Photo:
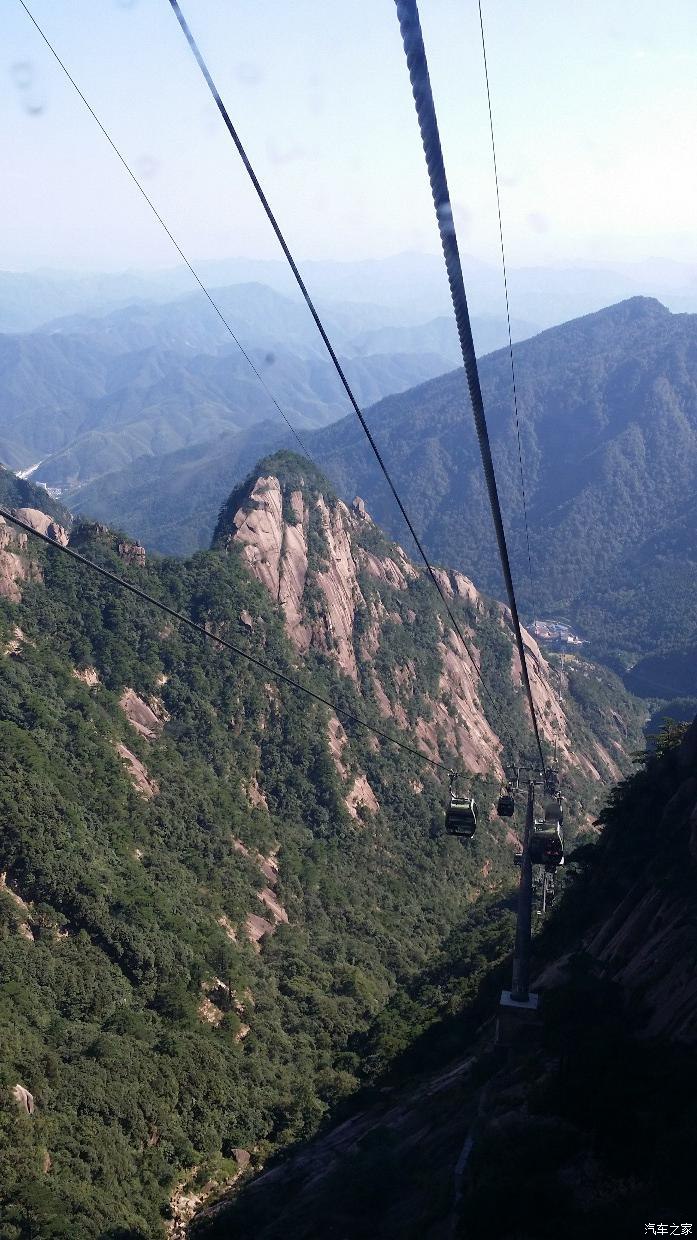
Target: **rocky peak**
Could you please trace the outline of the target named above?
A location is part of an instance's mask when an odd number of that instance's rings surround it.
[[[366,508],[365,504],[362,498],[357,495],[352,502],[351,509],[354,515],[360,520],[368,522],[372,522],[372,519]]]
[[[416,735],[424,751],[440,761],[456,759],[471,771],[500,772],[501,740],[487,720],[480,693],[481,687],[471,661],[420,568],[373,523],[359,497],[349,506],[337,497],[311,464],[288,452],[262,461],[259,471],[234,493],[221,515],[214,545],[228,551],[237,549],[248,569],[282,608],[287,635],[300,656],[314,649],[333,661],[386,720]],[[511,642],[511,680],[520,690],[520,668],[514,653],[507,609],[484,598],[464,574],[437,567],[435,571],[440,588],[456,611],[477,662],[479,619],[493,618]],[[525,634],[531,658],[533,688],[545,735],[560,738],[561,752],[571,760],[572,750],[557,679],[533,639]],[[587,774],[600,779],[599,771],[587,763]]]
[[[36,531],[63,546],[67,545],[69,537],[67,530],[45,512],[32,508],[14,508],[13,514]]]

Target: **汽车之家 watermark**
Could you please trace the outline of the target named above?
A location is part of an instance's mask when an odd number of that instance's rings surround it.
[[[645,1235],[668,1236],[691,1236],[693,1233],[693,1227],[692,1223],[647,1223],[645,1226]]]

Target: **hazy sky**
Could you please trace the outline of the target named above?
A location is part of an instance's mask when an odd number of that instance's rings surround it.
[[[511,265],[565,261],[633,259],[656,255],[697,261],[697,4],[690,0],[484,0],[506,236]],[[182,5],[292,246],[300,257],[350,259],[412,250],[437,251],[437,235],[393,0],[182,0]],[[277,256],[276,244],[166,0],[27,0],[30,7],[190,257]],[[174,263],[170,245],[16,0],[3,0],[1,11],[0,154],[5,189],[0,198],[0,268],[19,269],[45,265],[113,269]],[[498,248],[489,137],[476,0],[421,0],[421,13],[462,249],[495,262]]]

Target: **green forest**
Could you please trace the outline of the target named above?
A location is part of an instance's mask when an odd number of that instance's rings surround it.
[[[370,1087],[348,1103],[309,1147],[301,1144],[259,1181],[247,1184],[222,1213],[202,1216],[193,1232],[201,1240],[253,1235],[263,1240],[307,1240],[333,1232],[365,1240],[377,1233],[389,1240],[416,1240],[424,1234],[470,1237],[487,1232],[499,1240],[552,1240],[610,1234],[629,1240],[654,1219],[670,1223],[690,1218],[694,1199],[693,1152],[697,1138],[697,1074],[693,1055],[694,1018],[690,992],[696,950],[694,816],[697,728],[673,724],[664,727],[657,745],[613,791],[599,819],[604,831],[597,842],[581,844],[572,852],[565,894],[533,939],[533,977],[543,978],[541,1016],[536,1033],[509,1057],[495,1045],[494,1013],[510,972],[506,952],[512,914],[506,900],[485,900],[444,944],[432,963],[392,999],[363,1041]],[[596,944],[605,927],[617,929],[624,908],[628,942],[618,961],[601,957]],[[357,1129],[353,1149],[340,1143],[341,1124]],[[472,1149],[462,1165],[455,1161],[467,1137]],[[652,911],[633,924],[630,911],[638,906]],[[436,1089],[439,1076],[448,1082],[445,1092]],[[684,983],[670,986],[673,970]]]
[[[425,763],[347,722],[346,763],[367,775],[380,811],[350,817],[327,741],[328,710],[280,683],[266,683],[253,667],[42,545],[29,546],[42,580],[23,584],[22,603],[0,602],[0,802],[3,829],[0,845],[0,1017],[3,1046],[0,1095],[0,1238],[157,1237],[168,1218],[173,1190],[220,1189],[234,1180],[241,1160],[260,1166],[272,1152],[313,1134],[324,1119],[440,1014],[440,1003],[410,998],[417,978],[436,965],[444,943],[471,919],[477,901],[508,892],[514,875],[502,830],[482,832],[469,847],[440,834],[445,784]],[[78,523],[70,545],[358,715],[383,723],[372,700],[319,652],[299,661],[284,632],[279,610],[235,553],[220,549],[134,567],[119,556],[123,535]],[[424,686],[433,683],[433,634],[441,604],[417,577],[400,598],[384,582],[365,582],[397,609],[412,608],[414,624],[386,626],[377,665],[383,678],[405,657],[416,659]],[[573,689],[567,713],[583,744],[622,736],[629,748],[638,741],[640,715],[611,672]],[[475,619],[460,602],[462,621],[476,622],[486,677],[517,738],[528,736],[522,700],[510,681],[511,641],[496,606]],[[511,919],[506,910],[483,927],[452,1004],[466,1005],[480,970],[509,948]],[[150,740],[134,731],[120,704],[125,688],[156,706],[162,734]],[[568,788],[572,805],[591,805],[598,786],[578,775]],[[288,487],[298,484],[298,457],[271,461]],[[256,950],[244,928],[251,913],[271,927]],[[20,1084],[35,1097],[34,1115],[21,1114],[11,1091]],[[493,804],[498,784],[483,777],[472,784],[484,804]],[[392,547],[374,526],[363,535],[374,551]],[[287,919],[269,920],[269,884]],[[152,796],[133,786],[133,763],[139,763]],[[320,476],[302,476],[309,495],[326,486]],[[320,537],[312,544],[312,570],[323,563]],[[318,605],[309,576],[307,606]]]

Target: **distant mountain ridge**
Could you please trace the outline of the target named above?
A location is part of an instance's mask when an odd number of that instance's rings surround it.
[[[346,399],[314,324],[305,306],[259,283],[212,289],[225,323],[200,291],[163,304],[142,301],[97,316],[75,315],[55,320],[35,332],[0,336],[0,455],[14,470],[32,470],[36,479],[62,491],[94,481],[143,457],[155,457],[218,438],[221,433],[244,431],[265,418],[283,422],[274,400],[299,430],[325,425],[346,413]],[[368,304],[334,303],[327,307],[325,319],[349,377],[364,405],[447,370],[458,360],[457,336],[451,319],[443,317],[415,327],[410,315]],[[502,342],[506,328],[502,319],[486,318],[474,325],[482,349]],[[529,325],[514,323],[514,330],[524,334]],[[259,381],[252,364],[261,375],[268,391]]]
[[[694,638],[697,603],[694,496],[697,479],[697,315],[673,315],[654,299],[636,298],[552,329],[515,346],[515,360],[535,591],[530,594],[508,355],[505,349],[481,359],[480,370],[499,486],[520,600],[529,618],[544,611],[570,617],[604,654],[623,652],[628,663],[650,651],[669,648]],[[457,370],[384,400],[367,411],[367,419],[420,532],[435,558],[457,565],[491,593],[502,588],[463,371]],[[87,489],[77,497],[78,507],[99,512],[100,497],[109,519],[129,520],[143,538],[163,550],[191,550],[193,531],[212,531],[216,511],[234,477],[242,477],[254,459],[254,445],[247,436],[225,436],[210,451],[203,447],[158,463],[156,472],[146,469],[140,481],[141,499],[124,475],[106,479],[102,496]],[[351,416],[306,437],[307,447],[342,495],[362,494],[376,518],[398,538],[404,535],[358,422]],[[200,500],[210,504],[207,520]]]
[[[542,267],[513,267],[509,270],[513,315],[544,327],[597,310],[606,305],[641,293],[657,297],[676,311],[697,311],[697,267],[693,263],[653,258],[644,261],[612,263],[590,262]],[[16,332],[35,329],[60,316],[75,314],[100,315],[136,302],[167,302],[192,292],[192,274],[182,265],[169,268],[115,273],[73,272],[42,270],[31,272],[0,272],[0,330]],[[450,312],[449,291],[440,255],[408,252],[374,259],[338,261],[304,259],[300,264],[309,288],[323,308],[338,301],[363,303],[375,300],[375,289],[384,311],[398,312],[400,322],[415,324]],[[207,288],[255,282],[267,285],[281,294],[298,299],[298,289],[284,260],[231,259],[199,260],[193,263]],[[501,317],[504,311],[501,269],[465,253],[462,257],[467,288],[477,315]]]

